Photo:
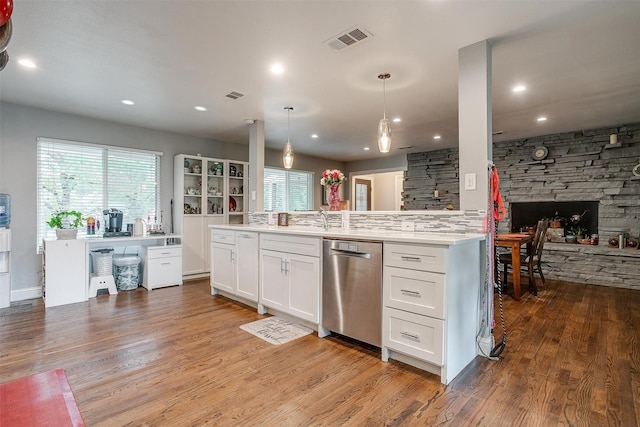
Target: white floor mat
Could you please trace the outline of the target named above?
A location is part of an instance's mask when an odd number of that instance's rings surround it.
[[[311,333],[314,331],[308,328],[274,316],[263,319],[239,326],[241,329],[254,335],[274,345],[280,345]]]

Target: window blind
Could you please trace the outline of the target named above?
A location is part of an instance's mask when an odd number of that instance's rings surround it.
[[[313,208],[313,173],[301,171],[289,171],[280,169],[264,168],[264,207],[265,211],[297,211],[309,210]]]
[[[101,232],[104,228],[102,209],[115,208],[123,211],[123,224],[132,223],[137,217],[154,219],[159,211],[160,197],[160,165],[161,153],[146,152],[118,147],[110,147],[40,138],[37,145],[37,248],[41,245],[43,238],[55,237],[55,232],[46,223],[54,212],[61,210],[73,210],[80,211],[84,217],[93,214],[101,221]],[[83,235],[86,229],[81,229],[78,234]]]

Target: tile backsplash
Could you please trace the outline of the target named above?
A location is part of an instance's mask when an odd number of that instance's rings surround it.
[[[344,223],[349,229],[358,230],[364,229],[394,231],[434,232],[443,233],[482,233],[486,210],[471,210],[467,211],[404,211],[382,212],[371,211],[367,212],[349,211],[327,212],[330,228],[342,228]],[[306,211],[304,212],[289,212],[289,226],[307,226],[322,227],[322,219],[317,211]],[[256,225],[269,225],[269,216],[275,214],[272,212],[254,212],[249,214],[249,224]]]

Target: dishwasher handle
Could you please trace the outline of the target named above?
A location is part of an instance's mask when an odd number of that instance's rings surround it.
[[[331,248],[331,255],[344,256],[362,258],[367,259],[371,259],[371,253],[352,251],[339,249]]]

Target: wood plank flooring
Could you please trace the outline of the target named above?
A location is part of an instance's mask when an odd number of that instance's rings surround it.
[[[239,329],[240,325],[262,318],[254,310],[219,296],[210,296],[207,280],[148,292],[141,288],[113,296],[101,295],[87,302],[45,309],[41,300],[22,302],[0,312],[0,383],[56,368],[64,368],[87,426],[406,426],[581,426],[638,426],[640,422],[640,291],[552,282],[535,297],[525,293],[520,303],[505,297],[507,345],[498,362],[478,357],[449,386],[442,386],[438,377],[398,362],[382,363],[379,349],[364,347],[339,336],[319,339],[315,333],[276,347]],[[498,341],[503,334],[498,325],[495,335]]]

